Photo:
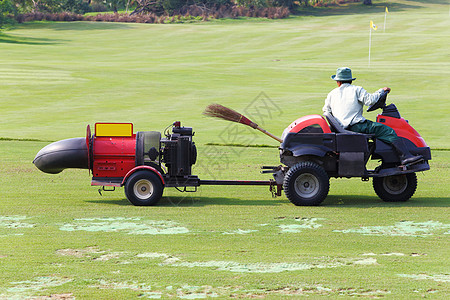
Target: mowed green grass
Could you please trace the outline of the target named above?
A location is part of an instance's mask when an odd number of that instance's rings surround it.
[[[429,298],[444,299],[449,295],[448,215],[449,141],[448,124],[449,64],[449,9],[447,1],[389,1],[390,12],[385,33],[383,33],[384,4],[376,1],[373,8],[361,8],[360,3],[348,8],[351,14],[322,10],[285,20],[230,20],[180,25],[107,24],[97,23],[39,23],[25,24],[0,34],[0,138],[1,177],[0,234],[0,298],[64,297],[80,299],[247,297],[279,298],[283,296],[338,297],[379,297],[395,299]],[[329,77],[342,64],[352,67],[358,82],[371,92],[388,84],[393,90],[389,97],[433,149],[430,171],[418,174],[419,184],[415,196],[407,203],[385,203],[378,199],[369,183],[354,179],[331,179],[330,195],[320,207],[295,207],[284,197],[272,198],[266,187],[201,187],[197,193],[181,193],[169,188],[157,207],[134,207],[127,202],[122,189],[100,195],[91,185],[88,170],[67,170],[57,175],[42,174],[31,162],[36,153],[50,141],[85,135],[85,125],[102,121],[133,122],[136,130],[162,130],[176,119],[193,128],[200,157],[193,171],[203,179],[268,179],[259,170],[260,165],[277,165],[279,160],[277,148],[248,148],[207,145],[233,143],[277,145],[262,134],[244,130],[232,135],[236,127],[203,117],[201,113],[207,104],[217,102],[251,114],[267,129],[277,135],[292,121],[305,114],[321,113],[324,97],[336,85]],[[368,68],[368,24],[371,19],[380,27],[372,36],[372,63]],[[377,112],[365,114],[372,120]],[[43,141],[11,140],[7,139],[35,139]]]
[[[389,100],[394,102],[433,148],[450,148],[448,131],[442,129],[448,127],[449,61],[448,57],[449,29],[448,7],[446,2],[429,4],[421,1],[392,1],[386,32],[382,30],[384,19],[384,5],[380,4],[368,9],[357,3],[360,13],[339,15],[294,17],[286,20],[219,21],[194,24],[159,25],[87,23],[39,23],[20,25],[14,30],[3,32],[0,63],[2,113],[0,137],[55,140],[72,136],[84,136],[84,126],[100,121],[129,121],[134,123],[137,130],[161,130],[177,118],[198,131],[197,140],[203,143],[213,140],[225,124],[204,118],[201,113],[207,104],[217,102],[242,111],[263,91],[281,109],[282,114],[265,125],[266,129],[278,135],[292,121],[305,114],[320,113],[326,95],[336,84],[329,78],[339,66],[352,66],[357,82],[371,92],[388,85],[393,89]],[[369,20],[373,21],[380,27],[372,36],[372,63],[368,68]],[[266,136],[260,136],[260,143],[267,142]],[[366,115],[374,119],[377,111]]]

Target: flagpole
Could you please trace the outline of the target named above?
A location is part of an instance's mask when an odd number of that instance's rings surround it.
[[[387,12],[385,9],[385,16],[383,29],[383,33],[385,33],[386,26]]]
[[[372,26],[370,26],[369,29],[369,54],[368,61],[368,65],[370,68],[371,56],[371,38]]]

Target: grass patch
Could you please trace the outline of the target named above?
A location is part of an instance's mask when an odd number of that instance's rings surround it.
[[[263,297],[275,299],[285,296],[318,298],[381,297],[397,299],[424,297],[443,299],[448,295],[448,214],[450,159],[449,149],[448,116],[448,64],[447,53],[449,22],[447,1],[389,1],[389,6],[403,5],[401,10],[390,10],[386,31],[382,33],[384,2],[376,2],[381,11],[368,7],[363,14],[325,14],[319,17],[298,16],[283,20],[230,20],[193,24],[160,25],[87,23],[25,23],[1,34],[21,43],[0,42],[1,107],[0,146],[1,205],[0,210],[0,298],[128,299],[137,297],[146,298]],[[320,113],[326,94],[336,85],[328,78],[341,65],[353,67],[358,83],[372,91],[387,84],[393,89],[389,98],[432,147],[431,170],[418,175],[419,184],[415,196],[406,203],[384,203],[376,196],[370,183],[356,179],[332,179],[329,195],[321,207],[295,207],[284,197],[272,198],[266,187],[242,187],[204,186],[196,193],[181,193],[168,188],[157,207],[134,207],[126,200],[123,189],[98,194],[86,170],[67,170],[55,175],[41,173],[31,163],[36,153],[50,141],[84,136],[86,125],[107,121],[134,122],[134,130],[162,130],[176,120],[194,128],[199,158],[192,172],[202,179],[266,180],[270,176],[260,173],[260,165],[279,165],[278,145],[254,130],[203,117],[201,113],[209,103],[220,103],[240,111],[277,136],[294,120],[303,115]],[[368,24],[371,18],[380,28],[373,36],[372,65],[367,67]],[[377,113],[366,113],[367,118],[374,119]]]

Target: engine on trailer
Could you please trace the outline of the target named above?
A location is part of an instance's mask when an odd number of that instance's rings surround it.
[[[161,160],[165,165],[169,176],[189,176],[192,172],[192,167],[195,163],[197,158],[197,152],[195,144],[192,140],[194,133],[192,127],[181,127],[181,123],[179,121],[172,123],[172,134],[166,129],[164,138],[160,140],[161,144],[160,148]]]
[[[160,132],[154,131],[145,131],[137,132],[136,137],[136,166],[145,165],[151,166],[155,168],[162,174],[171,178],[191,176],[192,166],[196,162],[197,152],[195,144],[192,140],[194,133],[192,127],[182,127],[181,122],[177,121],[167,127],[164,132],[164,137],[162,137]],[[166,171],[163,171],[162,165],[166,166]]]

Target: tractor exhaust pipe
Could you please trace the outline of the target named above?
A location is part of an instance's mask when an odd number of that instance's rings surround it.
[[[33,161],[36,167],[43,172],[53,174],[59,173],[67,168],[89,169],[89,160],[88,149],[86,143],[86,138],[71,138],[69,139],[61,140],[50,144],[41,149],[37,154]]]

